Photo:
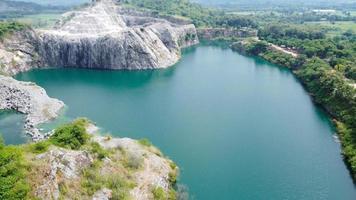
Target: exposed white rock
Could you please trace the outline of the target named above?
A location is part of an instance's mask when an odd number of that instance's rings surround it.
[[[12,75],[16,74],[20,72],[27,71],[33,68],[41,65],[37,52],[35,48],[34,42],[38,40],[35,32],[31,29],[27,28],[26,30],[20,31],[15,32],[4,38],[0,43],[0,73],[6,74],[8,75]]]
[[[59,185],[60,179],[73,180],[79,179],[81,175],[83,169],[87,168],[93,163],[93,159],[88,152],[84,151],[76,151],[54,147],[52,149],[45,153],[36,156],[35,160],[40,161],[45,164],[41,167],[43,170],[41,180],[37,180],[39,183],[35,190],[35,194],[37,198],[42,199],[59,199],[60,195]]]
[[[0,110],[14,110],[18,112],[22,113],[26,115],[25,126],[26,133],[30,135],[33,140],[39,140],[44,138],[44,134],[43,136],[36,127],[38,125],[42,123],[47,122],[57,117],[61,109],[65,106],[63,102],[56,99],[51,98],[47,95],[45,90],[33,83],[27,82],[18,81],[10,77],[0,75]]]
[[[38,32],[39,36],[38,48],[40,56],[49,67],[74,67],[108,69],[145,69],[164,68],[174,64],[180,59],[180,48],[198,43],[198,40],[195,27],[191,24],[176,24],[163,19],[154,18],[141,13],[140,16],[133,16],[134,12],[126,13],[126,9],[122,9],[120,5],[114,0],[102,0],[97,2],[93,5],[78,11],[73,11],[64,15],[53,30],[42,30]]]
[[[106,188],[103,189],[96,192],[95,193],[93,196],[93,200],[110,200],[112,197],[112,191]]]
[[[122,149],[128,154],[135,157],[139,158],[143,158],[143,165],[142,170],[137,171],[133,175],[136,180],[136,187],[130,191],[132,198],[138,200],[146,200],[152,198],[152,188],[160,187],[168,192],[170,186],[169,177],[169,173],[173,171],[171,167],[171,161],[164,157],[160,154],[159,150],[152,146],[150,147],[146,147],[138,143],[138,141],[128,138],[114,138],[108,139],[104,137],[96,135],[93,138],[94,141],[99,143],[102,146],[107,149]]]

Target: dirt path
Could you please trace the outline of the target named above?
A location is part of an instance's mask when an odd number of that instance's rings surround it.
[[[294,58],[298,57],[298,54],[297,53],[282,47],[275,45],[271,43],[268,44],[272,47],[272,49],[283,52],[284,53],[288,54],[294,57]]]
[[[290,50],[287,49],[271,43],[268,43],[272,49],[288,54],[294,57],[295,58],[299,56],[299,54],[294,51]],[[263,41],[261,40],[257,37],[255,38],[253,38],[257,41]]]

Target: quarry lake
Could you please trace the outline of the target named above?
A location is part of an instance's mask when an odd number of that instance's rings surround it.
[[[187,186],[192,199],[212,200],[223,199],[246,199],[250,200],[271,199],[312,199],[349,200],[356,199],[356,190],[340,154],[339,144],[333,136],[334,132],[333,127],[328,118],[312,101],[302,86],[289,70],[272,65],[259,59],[242,56],[227,49],[209,46],[199,46],[185,50],[181,61],[173,67],[161,70],[139,71],[103,71],[79,69],[55,69],[35,70],[17,75],[17,80],[32,81],[45,88],[50,96],[64,101],[67,106],[64,118],[71,119],[83,116],[89,118],[114,136],[137,138],[147,138],[165,154],[176,162],[181,170],[180,183]],[[0,129],[7,125],[0,123]],[[9,138],[9,133],[5,133],[5,138]],[[9,123],[14,123],[12,118]]]

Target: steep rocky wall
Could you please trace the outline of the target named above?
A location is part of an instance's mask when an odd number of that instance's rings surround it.
[[[198,39],[194,25],[181,25],[172,23],[164,19],[160,19],[152,17],[148,17],[143,14],[138,14],[130,10],[128,13],[112,0],[102,0],[94,5],[86,8],[80,11],[76,11],[66,14],[63,18],[57,25],[55,30],[38,31],[39,37],[37,49],[47,66],[54,67],[74,67],[108,69],[151,69],[168,67],[176,63],[180,57],[180,51],[182,47],[193,45],[198,43]]]
[[[36,34],[33,29],[28,28],[22,31],[15,32],[5,37],[0,43],[0,74],[11,75],[17,74],[17,73],[25,71],[37,66],[40,66],[41,64],[40,58],[35,48],[36,44],[35,43],[38,39]]]

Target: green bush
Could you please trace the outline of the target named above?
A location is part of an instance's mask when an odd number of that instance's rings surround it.
[[[87,123],[85,120],[77,120],[73,122],[62,126],[56,129],[54,134],[51,136],[50,141],[55,145],[66,148],[72,149],[76,150],[81,148],[80,147],[88,142],[90,137],[86,132],[86,128],[85,127]]]
[[[144,138],[145,139],[140,139],[139,142],[141,145],[149,147],[153,145],[152,144],[148,139]]]
[[[171,172],[167,175],[169,175],[168,179],[171,185],[175,185],[177,182],[177,172]]]
[[[26,25],[18,22],[0,22],[0,39],[4,37],[7,34],[15,31],[19,31],[24,29],[29,26]]]
[[[0,139],[0,199],[6,199],[17,200],[26,199],[29,191],[30,191],[30,187],[26,180],[26,174],[27,172],[25,163],[23,157],[23,152],[20,148],[13,146],[5,146],[2,139]]]
[[[31,152],[36,153],[43,153],[49,149],[47,148],[51,145],[49,141],[41,141],[30,145]]]
[[[164,190],[162,189],[164,188],[159,187],[155,187],[152,191],[152,192],[154,199],[155,200],[167,200],[167,198]]]

